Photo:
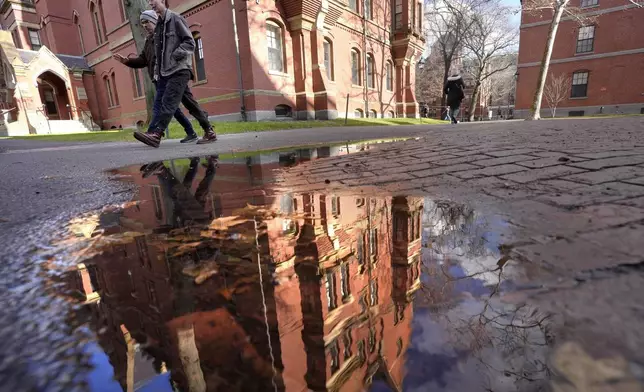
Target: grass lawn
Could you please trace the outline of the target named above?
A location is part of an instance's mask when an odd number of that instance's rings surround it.
[[[218,135],[250,132],[273,131],[292,129],[333,127],[344,126],[344,119],[325,121],[277,121],[245,122],[214,122]],[[8,139],[15,139],[68,142],[112,142],[123,141],[134,142],[135,140],[132,136],[132,130],[111,130],[82,133],[55,135],[35,135],[8,137]],[[349,119],[346,126],[383,126],[406,125],[437,124],[443,124],[448,122],[431,119],[384,118],[382,119]],[[185,133],[178,123],[172,122],[170,126],[170,139],[184,138]],[[193,126],[201,137],[202,131],[198,124],[193,121]]]

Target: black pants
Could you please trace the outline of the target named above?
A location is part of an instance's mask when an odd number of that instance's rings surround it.
[[[457,122],[457,118],[460,110],[460,102],[455,102],[457,103],[450,103],[450,113],[449,113],[452,124]]]
[[[191,75],[190,70],[181,70],[167,77],[162,77],[157,81],[158,90],[163,92],[160,98],[161,104],[158,115],[156,129],[159,130],[165,130],[168,126],[181,102],[192,116],[197,120],[204,131],[211,128],[207,113],[203,111],[193,95],[188,85]]]

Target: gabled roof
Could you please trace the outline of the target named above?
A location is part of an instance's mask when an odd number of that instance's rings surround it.
[[[91,71],[91,68],[88,64],[85,58],[81,56],[77,56],[61,54],[54,54],[68,69],[73,70],[82,70]],[[19,56],[23,63],[27,64],[33,60],[37,56],[39,52],[30,50],[17,49]]]
[[[60,54],[56,54],[59,60],[60,60],[71,70],[85,70],[90,71],[92,70],[83,56],[76,56]]]

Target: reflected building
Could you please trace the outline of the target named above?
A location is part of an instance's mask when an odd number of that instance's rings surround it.
[[[85,262],[69,277],[69,282],[92,310],[100,345],[109,357],[117,379],[125,392],[132,390],[151,374],[168,372],[175,391],[301,391],[360,391],[378,379],[396,390],[401,390],[405,373],[405,353],[411,339],[412,299],[420,281],[421,221],[424,199],[409,197],[361,197],[318,193],[280,194],[270,189],[276,167],[310,157],[296,152],[296,157],[276,154],[218,162],[214,159],[173,161],[124,171],[139,188],[137,203],[101,217],[102,238],[110,245]]]

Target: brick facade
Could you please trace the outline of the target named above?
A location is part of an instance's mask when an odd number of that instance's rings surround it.
[[[641,71],[644,60],[644,10],[624,0],[600,0],[593,5],[593,1],[588,2],[589,6],[582,8],[587,14],[596,16],[591,27],[584,32],[578,23],[564,17],[557,33],[548,76],[564,74],[570,78],[571,86],[570,97],[562,102],[557,109],[558,116],[624,113],[641,113],[644,109],[644,76]],[[526,117],[529,112],[537,82],[538,74],[548,32],[551,14],[533,15],[524,11],[522,15],[517,86],[516,108],[518,117]],[[587,71],[587,83],[584,95],[583,87],[572,88],[573,78],[578,84],[584,82]],[[551,116],[550,111],[544,100],[542,110],[542,117]],[[581,7],[580,0],[572,0],[571,7]]]
[[[239,42],[241,86],[239,80],[231,3],[219,0],[170,1],[171,8],[184,16],[202,48],[195,57],[195,65],[203,57],[202,71],[192,86],[195,95],[213,119],[238,120],[244,113],[250,121],[292,116],[297,119],[329,119],[344,115],[347,99],[349,116],[415,117],[419,111],[415,96],[415,65],[423,46],[422,23],[417,16],[422,12],[422,3],[415,0],[377,0],[349,2],[345,0],[311,0],[307,2],[255,2],[235,1],[235,13]],[[2,27],[10,31],[18,48],[27,51],[33,49],[29,35],[38,34],[42,42],[52,53],[83,57],[91,69],[91,77],[85,78],[86,104],[98,124],[105,128],[130,127],[146,119],[145,100],[138,92],[136,78],[133,72],[111,58],[114,53],[128,55],[137,52],[121,0],[42,0],[35,2],[24,0],[3,0]],[[352,58],[358,63],[352,67]]]

